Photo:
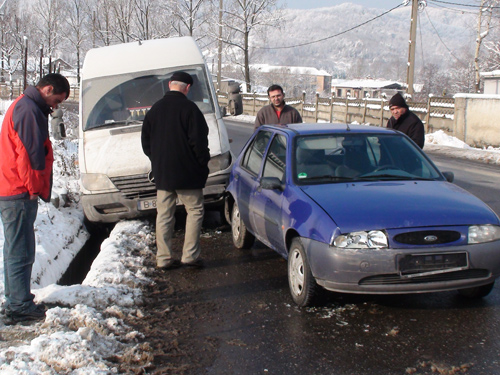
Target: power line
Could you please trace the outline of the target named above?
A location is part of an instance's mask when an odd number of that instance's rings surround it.
[[[402,3],[397,6],[391,9],[380,14],[375,17],[355,26],[343,31],[333,35],[324,38],[309,42],[294,45],[290,46],[270,47],[251,47],[257,49],[270,49],[268,50],[277,49],[283,49],[299,47],[309,45],[327,40],[344,34],[354,30],[371,22],[389,13],[402,6]]]
[[[435,32],[438,38],[445,48],[447,49],[451,56],[452,56],[460,63],[465,66],[467,66],[467,64],[465,63],[454,55],[454,54],[448,47],[444,42],[440,36],[436,28],[432,22],[427,11],[427,9],[425,9],[425,12],[428,20]]]
[[[463,4],[452,2],[445,1],[441,0],[430,0],[433,2],[437,3],[441,3],[451,5],[461,6],[463,7],[482,8],[480,5],[470,4]],[[500,9],[500,6],[485,6],[492,9]]]

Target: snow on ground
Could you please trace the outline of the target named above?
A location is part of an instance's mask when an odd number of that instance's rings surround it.
[[[36,259],[32,276],[32,286],[36,302],[43,302],[53,307],[48,309],[45,321],[27,326],[5,326],[0,317],[0,374],[106,374],[118,372],[117,363],[129,361],[149,355],[147,347],[138,344],[141,334],[125,324],[122,318],[129,314],[140,317],[144,315],[140,308],[142,299],[141,286],[152,282],[146,275],[147,269],[143,262],[155,241],[145,221],[125,221],[118,223],[101,246],[101,250],[82,284],[61,287],[56,283],[89,236],[83,224],[83,215],[78,196],[78,171],[76,167],[77,143],[71,140],[54,141],[55,154],[54,191],[59,198],[59,208],[52,203],[40,202],[36,224]],[[426,149],[445,149],[449,152],[462,157],[499,164],[500,149],[481,150],[472,148],[441,131],[426,136]],[[3,229],[0,225],[0,293],[3,301]],[[254,122],[255,116],[236,116],[229,119],[250,123]],[[19,331],[24,332],[24,339],[19,340]]]

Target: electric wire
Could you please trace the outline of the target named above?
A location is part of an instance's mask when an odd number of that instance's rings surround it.
[[[268,50],[294,48],[313,44],[337,37],[341,35],[345,34],[367,24],[389,13],[404,5],[401,2],[399,5],[384,12],[362,23],[357,25],[333,35],[324,38],[309,42],[302,43],[290,46],[270,47],[264,47],[254,46],[251,48],[260,49],[266,49]]]
[[[455,58],[458,62],[464,66],[467,66],[467,64],[457,57],[455,55],[448,47],[444,42],[440,36],[437,30],[429,16],[429,15],[426,8],[425,11],[425,13],[429,22],[434,30],[438,38],[445,48],[447,49],[451,56]]]
[[[445,4],[452,5],[467,7],[478,8],[483,8],[479,5],[471,4],[464,4],[446,1],[440,0],[431,0],[431,2],[436,3],[441,3]],[[500,9],[500,6],[486,6],[487,8],[496,9]]]

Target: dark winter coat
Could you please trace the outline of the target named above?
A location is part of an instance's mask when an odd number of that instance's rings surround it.
[[[31,195],[38,195],[44,201],[50,201],[52,181],[53,152],[52,145],[49,138],[48,119],[51,109],[47,104],[36,87],[30,85],[20,97],[15,100],[6,112],[0,134],[0,200],[9,200],[27,198]]]
[[[285,105],[281,112],[279,120],[273,105],[268,105],[261,108],[257,114],[255,122],[255,129],[262,125],[267,124],[271,125],[276,124],[282,124],[301,123],[303,122],[299,112],[293,107],[285,104]]]
[[[189,100],[183,93],[176,91],[168,91],[164,97],[153,105],[146,115],[143,124],[141,138],[143,150],[151,161],[154,178],[157,189],[170,191],[186,189],[199,189],[204,187],[209,173],[208,164],[210,157],[208,145],[208,127],[204,116],[196,104]]]
[[[403,114],[397,121],[393,116],[389,119],[387,124],[387,128],[391,128],[399,131],[409,136],[420,148],[424,148],[425,136],[425,132],[423,124],[419,117],[409,110],[407,110],[405,114]]]

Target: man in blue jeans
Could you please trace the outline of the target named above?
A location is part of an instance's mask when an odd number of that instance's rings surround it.
[[[39,196],[43,201],[51,201],[53,150],[49,137],[48,116],[61,103],[69,97],[70,87],[66,78],[59,74],[52,73],[45,76],[34,86],[29,86],[20,97],[16,99],[6,112],[0,133],[0,213],[4,228],[4,245],[3,249],[5,290],[5,314],[10,324],[29,320],[37,320],[45,318],[45,307],[34,303],[34,296],[31,292],[31,274],[35,256],[36,245],[35,241],[34,224],[37,214]]]

